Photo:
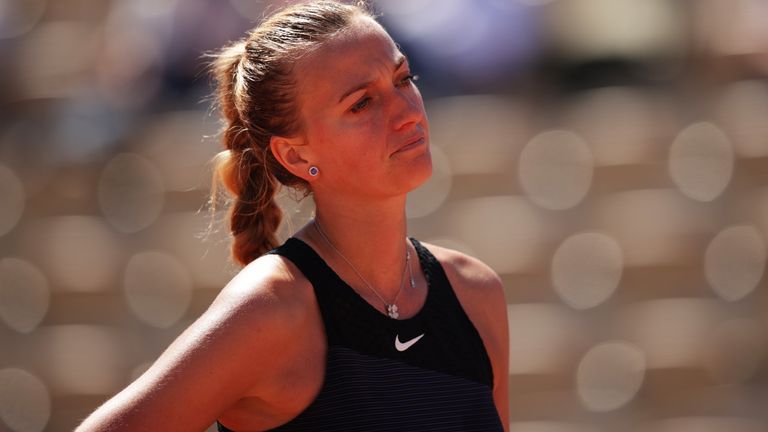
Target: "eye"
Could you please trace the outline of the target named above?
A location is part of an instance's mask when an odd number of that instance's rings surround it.
[[[367,107],[371,99],[369,96],[365,96],[362,98],[351,107],[350,110],[353,113],[357,113],[361,111]]]
[[[419,76],[414,74],[410,74],[406,76],[399,82],[399,85],[404,86],[406,86],[418,80]]]

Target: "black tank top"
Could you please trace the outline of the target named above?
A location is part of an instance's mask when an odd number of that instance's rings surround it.
[[[291,260],[312,284],[322,317],[328,346],[324,382],[315,400],[296,417],[272,431],[390,431],[413,432],[432,431],[455,432],[503,430],[492,396],[493,374],[489,358],[479,335],[458,301],[442,267],[435,257],[415,239],[410,239],[417,252],[428,286],[427,298],[421,310],[409,319],[393,320],[372,307],[336,274],[309,245],[297,239],[291,238],[272,252]],[[232,432],[219,423],[219,432]]]

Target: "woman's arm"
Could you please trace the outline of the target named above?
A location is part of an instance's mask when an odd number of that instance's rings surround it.
[[[494,401],[505,431],[509,429],[509,343],[507,313],[507,307],[501,280],[492,269],[477,259],[455,251],[430,245],[426,245],[443,265],[448,278],[468,316],[480,334],[491,361],[494,377]]]
[[[296,282],[278,256],[266,256],[255,261],[241,271],[222,291],[207,311],[177,338],[150,368],[141,377],[101,406],[77,428],[76,432],[97,431],[124,431],[155,430],[202,431],[212,424],[223,411],[245,395],[258,395],[260,386],[264,378],[278,369],[287,357],[295,355],[296,348],[292,345],[278,342],[297,330],[302,323],[306,308],[300,295],[297,295]]]

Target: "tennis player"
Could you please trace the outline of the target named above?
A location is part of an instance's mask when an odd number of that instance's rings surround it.
[[[432,174],[428,121],[409,61],[365,6],[325,0],[292,5],[271,15],[242,39],[220,50],[213,63],[219,107],[226,124],[223,136],[224,151],[217,156],[217,175],[231,194],[230,224],[233,237],[233,256],[243,267],[209,307],[139,379],[98,408],[77,431],[202,431],[215,422],[221,431],[500,431],[508,429],[508,335],[505,299],[499,277],[482,262],[455,251],[423,243],[407,236],[406,195]],[[312,195],[316,206],[315,218],[281,245],[275,235],[282,216],[274,196],[281,187]]]

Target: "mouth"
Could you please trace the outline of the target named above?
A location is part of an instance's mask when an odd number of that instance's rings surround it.
[[[424,135],[419,135],[409,139],[402,145],[396,150],[391,155],[402,153],[422,147],[425,144],[426,140]]]

